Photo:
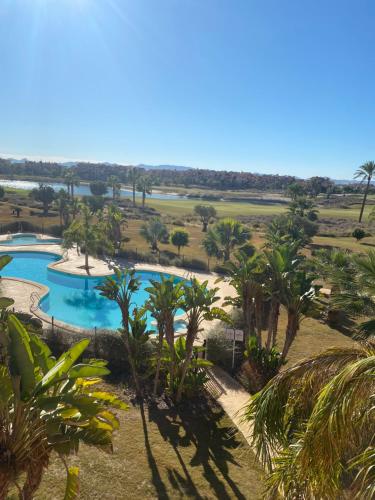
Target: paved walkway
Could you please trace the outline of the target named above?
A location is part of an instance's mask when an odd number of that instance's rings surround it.
[[[243,387],[226,372],[219,367],[215,366],[210,369],[210,373],[214,380],[216,385],[220,387],[219,396],[215,398],[230,418],[249,444],[252,447],[252,426],[248,423],[242,420],[245,406],[249,403],[250,396]]]

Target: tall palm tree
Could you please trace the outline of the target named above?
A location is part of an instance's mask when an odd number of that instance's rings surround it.
[[[55,202],[56,202],[56,206],[59,213],[60,221],[60,228],[65,227],[69,224],[69,215],[70,217],[69,208],[69,194],[63,189],[61,189],[58,193]]]
[[[359,179],[363,182],[367,182],[364,193],[359,217],[359,221],[361,223],[364,210],[369,189],[371,181],[375,171],[375,162],[369,161],[364,164],[357,169],[354,175],[354,179]]]
[[[121,244],[121,228],[127,224],[122,211],[121,211],[117,205],[112,204],[107,207],[105,218],[108,230],[108,235],[111,241],[115,248],[119,248]]]
[[[375,344],[369,343],[343,349],[331,349],[310,359],[304,360],[279,374],[269,382],[267,386],[250,401],[245,413],[245,419],[253,423],[253,440],[258,455],[269,471],[267,483],[269,496],[275,498],[278,494],[285,499],[304,498],[344,498],[373,499],[375,494],[375,429],[374,408],[375,386]]]
[[[186,349],[184,362],[182,364],[178,387],[177,386],[176,400],[178,403],[181,399],[185,380],[191,360],[193,352],[193,347],[198,335],[204,321],[210,321],[214,319],[219,319],[223,321],[230,322],[229,317],[224,310],[214,305],[220,298],[217,294],[220,288],[213,288],[209,289],[207,281],[200,283],[195,277],[189,282],[183,283],[183,291],[184,295],[182,307],[186,314],[187,330],[185,348]]]
[[[120,309],[122,317],[122,327],[119,331],[123,340],[128,357],[131,370],[136,390],[137,396],[141,396],[141,388],[136,363],[131,346],[131,316],[130,311],[133,295],[139,290],[140,282],[133,269],[126,269],[122,270],[115,268],[115,278],[111,277],[107,277],[103,284],[96,286],[101,295],[117,303]]]
[[[140,176],[140,170],[136,167],[132,167],[129,172],[129,178],[131,182],[132,188],[132,194],[133,202],[133,206],[136,206],[136,188],[138,180]]]
[[[173,387],[175,366],[174,361],[175,352],[174,347],[175,338],[174,319],[176,312],[182,307],[183,301],[183,281],[176,282],[174,277],[167,278],[161,275],[161,280],[150,280],[151,286],[145,289],[149,295],[145,307],[155,319],[157,323],[158,333],[157,362],[154,380],[153,394],[156,396],[159,382],[163,342],[165,338],[169,347],[170,354],[169,381],[171,387]]]
[[[137,188],[142,194],[142,206],[144,209],[145,205],[146,195],[151,195],[152,193],[152,180],[150,176],[143,176],[138,179]]]
[[[71,224],[68,229],[63,232],[63,247],[68,249],[72,248],[76,243],[77,247],[83,248],[85,253],[85,267],[88,273],[89,269],[89,255],[97,255],[99,249],[104,250],[113,251],[113,246],[106,236],[106,227],[102,220],[96,221],[86,204],[82,204],[80,209],[81,219],[75,219]]]
[[[68,192],[70,194],[72,201],[74,198],[74,187],[77,186],[77,188],[80,184],[80,180],[79,178],[72,169],[67,169],[64,174],[64,183],[66,184]]]
[[[230,260],[232,250],[237,246],[245,244],[250,239],[251,234],[249,229],[238,221],[231,218],[225,218],[216,223],[213,228],[209,230],[203,242],[203,247],[209,249],[211,254],[215,253],[218,258],[222,258],[225,262]]]
[[[111,175],[108,179],[108,185],[112,190],[112,198],[114,202],[115,200],[119,195],[121,187],[121,184],[117,176]]]

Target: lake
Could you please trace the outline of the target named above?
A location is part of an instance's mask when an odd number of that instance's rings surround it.
[[[18,189],[31,190],[39,187],[39,182],[19,180],[0,179],[0,186]],[[147,195],[147,198],[155,199],[168,200],[174,200],[183,199],[186,197],[175,194],[169,193],[163,193],[153,192],[153,195]],[[92,195],[88,184],[82,184],[79,186],[74,188],[74,193],[81,196]],[[61,189],[67,189],[66,185],[62,183],[54,182],[44,182],[52,187],[55,191],[59,191]],[[132,198],[132,191],[129,189],[121,188],[121,196],[123,197]],[[141,192],[136,192],[136,197],[141,197]],[[110,188],[108,191],[108,196],[111,196],[112,192]]]

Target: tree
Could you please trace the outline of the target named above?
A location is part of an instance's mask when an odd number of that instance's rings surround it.
[[[361,228],[355,228],[352,233],[353,239],[354,237],[357,241],[357,242],[364,238],[366,236],[366,232]]]
[[[189,243],[189,234],[187,231],[181,230],[176,230],[172,232],[170,239],[172,244],[178,248],[178,254],[180,257],[180,253],[181,247],[187,246]]]
[[[146,195],[151,195],[152,193],[152,180],[150,176],[143,176],[138,179],[137,184],[137,188],[142,194],[142,206],[144,209],[145,205]]]
[[[207,281],[200,283],[195,277],[189,282],[183,283],[183,299],[182,308],[186,314],[187,328],[185,351],[185,358],[182,364],[176,395],[176,400],[178,403],[181,399],[184,387],[185,378],[187,374],[193,353],[193,347],[202,325],[203,321],[210,321],[214,319],[219,319],[230,323],[230,319],[223,309],[215,307],[215,303],[221,298],[217,294],[220,288],[213,288],[209,289]]]
[[[151,252],[158,252],[158,242],[168,243],[169,235],[166,225],[157,217],[152,217],[148,222],[141,226],[140,235],[150,244]]]
[[[22,208],[18,206],[14,206],[13,208],[12,206],[12,212],[13,216],[15,214],[17,218],[19,218],[22,211]]]
[[[333,181],[331,181],[328,177],[324,177],[316,176],[315,177],[311,177],[307,182],[307,189],[311,196],[316,197],[321,193],[325,193],[330,190],[331,190],[334,185]]]
[[[282,214],[277,216],[267,225],[266,234],[266,247],[276,247],[285,243],[292,243],[294,246],[298,241],[298,244],[301,248],[310,243],[313,237],[317,234],[318,228],[317,224],[309,220],[305,217],[301,217],[297,215],[287,214]]]
[[[110,411],[111,407],[126,409],[126,405],[115,396],[102,390],[96,390],[95,385],[101,379],[96,379],[110,373],[102,361],[92,360],[75,364],[88,346],[90,340],[84,339],[74,345],[56,360],[47,346],[38,335],[29,333],[18,319],[12,313],[2,325],[1,337],[0,390],[0,415],[2,464],[0,476],[0,498],[6,498],[11,485],[17,485],[22,499],[32,500],[40,484],[45,470],[48,466],[50,455],[54,452],[62,459],[67,470],[67,492],[70,488],[70,495],[64,498],[75,498],[78,494],[78,469],[68,467],[64,461],[67,456],[78,451],[80,442],[110,451],[112,447],[112,435],[119,425],[116,416]]]
[[[117,176],[111,175],[108,179],[108,187],[112,189],[112,196],[113,202],[119,196],[121,187],[121,184]]]
[[[63,236],[63,247],[68,249],[73,247],[75,243],[79,247],[83,248],[85,253],[85,267],[88,273],[89,269],[89,264],[88,259],[89,255],[97,255],[98,249],[104,249],[111,250],[112,246],[106,237],[105,228],[101,222],[95,224],[92,213],[86,205],[81,205],[81,218],[73,221],[67,230],[64,231]]]
[[[318,212],[316,204],[312,201],[304,197],[297,197],[288,205],[288,212],[294,216],[302,217],[306,217],[309,221],[316,221],[318,218]]]
[[[122,240],[121,232],[121,227],[127,224],[123,214],[119,207],[113,204],[112,204],[107,207],[107,212],[105,216],[105,220],[107,225],[108,236],[113,245],[117,248],[121,247],[121,238]]]
[[[245,419],[252,423],[253,443],[256,448],[258,456],[269,471],[267,481],[269,497],[296,498],[351,498],[372,499],[375,491],[374,462],[374,449],[375,421],[373,417],[373,400],[375,389],[375,348],[373,342],[344,349],[333,348],[309,359],[303,361],[280,373],[269,382],[267,386],[250,401],[245,414]]]
[[[354,175],[354,179],[360,179],[361,183],[367,182],[365,188],[359,218],[359,222],[361,222],[366,202],[367,197],[369,190],[372,178],[374,174],[375,170],[375,162],[369,161],[364,164],[358,168]]]
[[[39,188],[35,188],[31,191],[30,195],[34,200],[39,202],[43,204],[43,213],[46,217],[48,214],[49,208],[52,203],[55,199],[55,192],[52,187],[42,183],[40,183]]]
[[[69,168],[64,173],[64,182],[67,187],[68,194],[70,195],[72,201],[73,199],[74,201],[74,186],[78,187],[80,184],[80,179],[75,173],[73,169]]]
[[[202,244],[208,254],[215,255],[216,257],[224,260],[224,262],[230,260],[231,252],[236,246],[243,245],[250,239],[251,235],[250,230],[239,222],[234,219],[226,218],[218,222],[214,226],[207,234]]]
[[[3,199],[5,195],[5,190],[3,186],[0,186],[0,199]]]
[[[163,342],[165,338],[170,351],[169,370],[169,379],[170,387],[174,386],[175,355],[174,346],[175,340],[174,317],[178,310],[182,307],[183,301],[183,281],[176,281],[172,276],[168,278],[161,276],[161,281],[150,280],[151,286],[145,289],[149,296],[145,307],[157,321],[158,337],[156,370],[155,372],[153,393],[156,397],[159,381],[160,371],[162,360],[162,352]]]
[[[105,182],[101,181],[94,181],[89,184],[90,190],[93,196],[102,196],[106,194],[107,192],[107,185]]]
[[[119,331],[127,353],[136,390],[137,396],[141,396],[141,389],[136,362],[132,348],[132,334],[131,329],[132,327],[130,310],[133,296],[140,288],[140,282],[133,269],[124,269],[114,268],[115,278],[111,277],[107,277],[102,285],[96,286],[101,295],[117,303],[120,309],[122,317],[122,327]],[[143,328],[141,334],[146,334]],[[137,316],[135,316],[134,320],[137,320]],[[142,326],[138,325],[137,328]]]
[[[103,210],[105,205],[105,200],[103,196],[97,195],[95,196],[84,196],[83,198],[83,202],[90,210],[92,214],[95,214]]]
[[[60,228],[65,227],[69,225],[69,218],[70,214],[69,209],[69,205],[70,197],[66,190],[62,189],[57,193],[57,195],[55,200],[56,204],[56,207],[59,213],[60,221]]]
[[[211,205],[203,205],[199,204],[201,205],[196,205],[194,208],[194,212],[199,216],[202,224],[202,232],[207,232],[207,229],[208,225],[213,218],[216,218],[217,214],[215,207]]]
[[[129,172],[129,177],[131,182],[132,188],[132,194],[133,202],[133,206],[136,206],[136,188],[138,180],[140,176],[140,170],[136,167],[132,167]]]
[[[306,195],[306,189],[304,185],[300,183],[294,182],[288,186],[287,189],[287,193],[290,197],[292,200],[296,200],[297,198],[302,197]]]

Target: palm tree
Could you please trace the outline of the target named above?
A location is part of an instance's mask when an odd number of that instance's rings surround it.
[[[121,186],[121,184],[117,176],[111,175],[108,179],[108,185],[112,190],[112,198],[114,202],[116,198],[117,198],[120,192]]]
[[[231,251],[237,246],[242,245],[250,239],[251,235],[250,230],[242,224],[234,219],[226,218],[218,222],[214,226],[207,234],[203,242],[203,245],[205,249],[209,250],[211,255],[214,253],[218,258],[222,258],[225,262],[230,260]]]
[[[143,176],[138,179],[137,188],[142,194],[142,206],[144,209],[145,205],[146,195],[151,195],[152,193],[152,180],[150,176]]]
[[[171,243],[178,248],[178,256],[180,256],[181,247],[186,247],[189,243],[189,233],[186,231],[178,229],[178,230],[173,231],[170,238]]]
[[[69,169],[65,171],[64,176],[64,183],[66,184],[68,192],[70,194],[72,201],[74,198],[74,187],[77,186],[77,188],[80,184],[80,180],[78,176],[76,175],[72,169]]]
[[[290,348],[295,339],[299,329],[301,320],[304,316],[312,311],[317,287],[313,285],[314,277],[307,275],[305,271],[297,269],[289,273],[284,273],[281,282],[281,304],[285,307],[287,314],[287,322],[285,334],[285,339],[280,359],[280,364],[284,363]]]
[[[129,178],[131,182],[132,186],[132,190],[133,206],[136,206],[136,190],[137,182],[140,176],[140,172],[138,168],[136,167],[132,167],[129,172]]]
[[[363,182],[367,182],[364,193],[359,217],[359,221],[361,223],[364,210],[369,189],[372,178],[375,171],[375,162],[369,161],[364,164],[357,169],[354,175],[354,179],[359,179]]]
[[[331,290],[330,303],[335,309],[344,311],[346,315],[356,320],[361,320],[358,325],[358,331],[361,335],[370,336],[375,335],[375,251],[371,250],[365,255],[350,255],[346,254],[342,255],[336,253],[336,261],[331,255],[331,264],[327,270],[329,274],[328,280],[331,285]]]
[[[88,273],[89,271],[89,255],[97,255],[99,249],[111,251],[113,250],[113,246],[106,236],[106,228],[102,221],[95,223],[93,216],[89,209],[86,205],[82,204],[80,209],[81,217],[80,219],[75,219],[71,224],[68,229],[63,232],[63,247],[68,249],[72,248],[76,243],[77,247],[83,248],[85,253],[85,267]]]
[[[168,230],[165,224],[157,217],[152,217],[146,224],[142,225],[140,230],[140,234],[150,245],[152,252],[158,252],[158,243],[161,242],[167,243],[169,237]]]
[[[298,197],[294,199],[291,202],[288,207],[288,212],[295,216],[304,217],[312,221],[317,220],[319,211],[317,209],[317,205],[313,201],[308,199],[305,197]]]
[[[55,199],[56,195],[54,190],[51,186],[41,183],[40,182],[39,188],[35,188],[30,192],[30,196],[35,200],[42,203],[43,207],[43,213],[46,217],[48,214],[49,208],[52,203]]]
[[[12,313],[3,325],[2,338],[7,341],[1,346],[6,351],[0,365],[0,427],[2,464],[0,474],[0,498],[7,498],[8,489],[13,485],[17,485],[22,499],[31,500],[40,485],[44,471],[48,466],[50,455],[55,451],[63,461],[67,469],[67,490],[70,489],[71,496],[65,498],[74,498],[78,495],[77,468],[68,468],[65,463],[65,457],[78,451],[80,442],[112,451],[112,432],[118,428],[118,421],[115,415],[110,411],[111,407],[125,409],[126,405],[115,396],[95,388],[96,378],[109,374],[109,370],[102,363],[92,360],[75,364],[89,344],[89,340],[84,339],[74,345],[56,361],[48,347],[38,335],[29,333],[18,319]],[[18,485],[23,480],[23,486]]]
[[[127,224],[122,212],[117,205],[111,204],[107,208],[105,219],[107,225],[108,231],[108,235],[111,241],[115,248],[119,248],[121,244],[121,228]]]
[[[156,372],[155,372],[153,393],[156,397],[159,381],[161,364],[162,348],[165,337],[170,350],[169,380],[171,388],[173,387],[174,373],[174,344],[175,340],[174,319],[176,312],[182,307],[183,301],[183,281],[176,282],[174,277],[167,278],[162,275],[160,281],[150,279],[151,287],[146,288],[149,297],[145,305],[145,307],[155,319],[157,323],[158,335],[157,358]]]
[[[65,227],[69,224],[69,194],[63,189],[61,189],[58,193],[56,199],[56,204],[60,219],[60,228]]]
[[[373,402],[375,391],[375,344],[369,343],[343,349],[335,348],[303,361],[280,373],[259,393],[252,398],[246,410],[245,419],[253,424],[253,441],[258,455],[269,471],[267,483],[269,496],[275,498],[278,494],[285,499],[304,498],[358,498],[371,500],[375,493],[374,450],[375,423]]]
[[[135,359],[132,352],[131,316],[130,311],[133,295],[139,290],[140,282],[133,269],[127,269],[121,270],[115,267],[115,278],[110,276],[105,279],[105,282],[97,287],[101,295],[117,303],[120,309],[122,317],[122,327],[119,331],[127,353],[132,374],[136,390],[137,396],[141,396],[141,388]]]
[[[215,304],[220,298],[217,294],[220,288],[213,288],[209,289],[207,281],[200,283],[195,277],[189,282],[183,283],[183,297],[182,308],[186,314],[187,328],[185,351],[185,358],[182,364],[176,396],[176,401],[180,402],[183,392],[185,379],[190,365],[193,352],[193,347],[198,335],[204,321],[211,321],[216,318],[229,323],[232,321],[223,309],[215,306]]]
[[[236,262],[227,262],[226,267],[229,274],[229,282],[238,294],[234,297],[225,297],[225,304],[234,306],[242,311],[244,323],[244,341],[246,346],[249,336],[256,336],[255,321],[255,306],[254,301],[259,287],[262,287],[262,282],[259,278],[259,274],[262,269],[262,257],[258,254],[248,257],[239,251],[236,255]],[[257,336],[257,344],[261,346],[261,337]]]

